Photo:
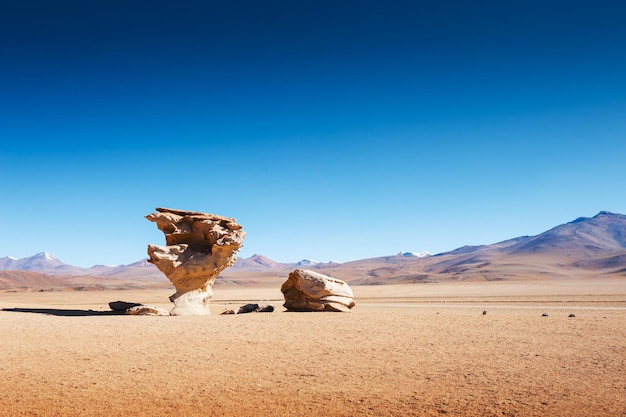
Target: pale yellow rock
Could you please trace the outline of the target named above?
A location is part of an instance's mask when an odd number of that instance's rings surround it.
[[[235,263],[237,253],[242,246],[245,235],[241,225],[237,224],[235,219],[212,214],[163,208],[156,208],[157,212],[146,216],[148,220],[156,223],[158,228],[165,234],[166,246],[148,245],[149,261],[168,277],[175,287],[177,292],[169,297],[174,304],[173,315],[209,314],[209,301],[212,294],[212,285],[222,271]]]
[[[154,306],[138,305],[140,306],[135,306],[128,309],[125,312],[126,315],[135,315],[156,316],[169,316],[170,314],[166,309],[159,307]]]
[[[328,311],[349,312],[355,305],[351,288],[342,280],[334,278],[309,270],[297,269],[290,273],[288,278],[282,286],[281,289],[285,299],[284,307],[292,311]]]

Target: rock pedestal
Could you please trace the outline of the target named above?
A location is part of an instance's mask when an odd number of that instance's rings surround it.
[[[288,279],[282,285],[281,290],[285,299],[284,307],[288,310],[293,311],[328,311],[349,312],[355,305],[352,290],[344,281],[321,274],[310,270],[297,269],[290,273]]]
[[[170,316],[170,313],[166,309],[159,307],[154,306],[138,305],[140,306],[135,306],[128,309],[125,312],[126,315],[155,316]]]
[[[156,223],[158,228],[165,234],[166,246],[148,245],[149,262],[155,264],[160,271],[164,273],[176,288],[176,293],[169,297],[174,304],[172,315],[200,315],[209,314],[209,301],[212,294],[212,285],[222,271],[235,263],[237,253],[242,246],[245,235],[241,225],[237,224],[235,219],[206,213],[160,208],[156,208],[157,212],[147,215],[147,219]]]

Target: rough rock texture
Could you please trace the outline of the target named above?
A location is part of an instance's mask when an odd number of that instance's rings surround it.
[[[235,219],[206,213],[160,208],[156,212],[146,216],[148,220],[156,223],[158,228],[165,234],[166,246],[148,245],[149,262],[155,264],[159,270],[167,276],[176,288],[176,293],[169,297],[175,306],[171,315],[209,314],[209,300],[212,295],[212,286],[215,280],[224,269],[236,262],[236,255],[242,245],[245,235],[241,225],[237,224]]]
[[[128,309],[125,312],[126,315],[136,315],[157,316],[170,316],[170,313],[165,309],[160,307],[143,305],[138,305],[140,306],[135,306]]]
[[[288,278],[281,287],[281,291],[284,295],[285,301],[284,306],[287,310],[294,311],[330,311],[349,312],[355,305],[352,290],[344,281],[308,270],[297,269],[290,273]]]

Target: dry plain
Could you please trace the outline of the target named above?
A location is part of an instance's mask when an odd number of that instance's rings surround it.
[[[136,317],[105,314],[110,300],[127,300],[168,307],[171,290],[163,286],[142,290],[114,291],[0,292],[0,374],[0,416],[359,416],[626,416],[626,279],[472,282],[371,286],[353,286],[357,305],[352,313],[287,313],[282,307],[278,288],[215,286],[211,317]],[[249,301],[275,304],[275,312],[219,316],[223,308],[241,305]]]

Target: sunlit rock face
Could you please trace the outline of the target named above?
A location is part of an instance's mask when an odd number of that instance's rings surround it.
[[[169,297],[174,304],[172,315],[200,315],[209,314],[209,301],[212,294],[212,285],[222,271],[235,263],[237,253],[242,246],[245,233],[235,219],[212,214],[163,208],[156,208],[157,212],[147,215],[147,219],[156,223],[158,228],[165,234],[166,246],[148,245],[149,262],[155,264],[160,271],[164,273],[176,288],[176,293]]]
[[[341,280],[308,270],[297,269],[290,273],[288,279],[282,285],[281,290],[285,299],[284,307],[288,310],[293,311],[326,311],[349,312],[355,305],[351,288],[345,282]]]
[[[138,305],[140,306],[135,306],[128,309],[125,312],[126,315],[131,315],[152,316],[170,316],[170,313],[166,309],[159,307],[154,306]]]

